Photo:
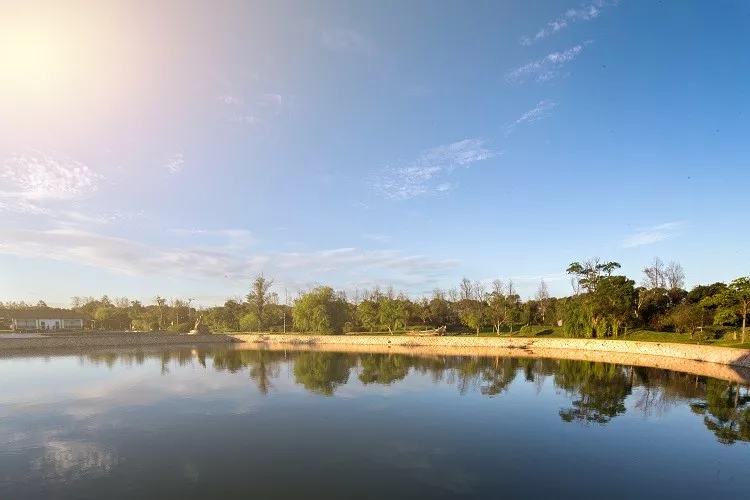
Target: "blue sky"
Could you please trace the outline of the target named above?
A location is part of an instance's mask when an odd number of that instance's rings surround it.
[[[654,256],[683,263],[689,286],[750,274],[747,186],[750,178],[747,143],[750,132],[749,4],[742,1],[535,1],[473,2],[252,2],[246,1],[82,2],[79,9],[57,7],[54,2],[5,2],[0,9],[4,75],[0,82],[0,299],[66,305],[70,296],[107,294],[149,300],[155,295],[190,298],[206,306],[246,292],[250,277],[262,271],[292,293],[323,283],[350,290],[390,285],[416,296],[456,285],[463,275],[477,280],[512,279],[525,298],[544,277],[554,295],[570,293],[564,270],[570,262],[594,256],[619,261],[634,280]]]

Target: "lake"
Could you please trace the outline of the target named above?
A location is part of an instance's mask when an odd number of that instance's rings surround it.
[[[194,349],[130,350],[70,355],[0,354],[0,499],[264,498],[678,498],[742,498],[750,489],[750,390],[740,384],[658,369],[566,360],[248,350],[211,346]]]

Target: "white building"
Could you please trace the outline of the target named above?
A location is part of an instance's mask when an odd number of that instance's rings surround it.
[[[19,331],[28,330],[79,330],[84,328],[85,321],[82,314],[60,309],[51,309],[27,310],[19,310],[11,312],[11,329]]]

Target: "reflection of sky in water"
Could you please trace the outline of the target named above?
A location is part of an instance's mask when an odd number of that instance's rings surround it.
[[[606,496],[624,498],[646,491],[655,495],[711,496],[735,494],[750,485],[745,466],[750,458],[748,443],[721,444],[689,403],[711,399],[711,387],[731,387],[661,371],[603,370],[617,385],[600,392],[574,363],[534,367],[498,364],[497,359],[479,366],[454,358],[445,369],[422,367],[406,358],[374,358],[309,356],[300,362],[294,353],[259,357],[257,352],[241,358],[206,352],[204,368],[195,351],[164,359],[156,352],[141,359],[65,356],[0,359],[0,443],[0,498],[47,498],[53,492],[67,498],[105,495],[111,498],[130,498],[135,495],[196,498],[222,491],[230,495],[245,491],[251,479],[256,497],[299,497],[312,489],[333,498],[351,498],[346,492],[370,492],[372,496],[493,496],[499,487],[508,495],[551,494],[570,491],[586,497]],[[585,417],[593,414],[607,423],[563,422],[561,411],[572,407]],[[631,487],[634,475],[645,490]],[[555,471],[539,482],[539,471]]]

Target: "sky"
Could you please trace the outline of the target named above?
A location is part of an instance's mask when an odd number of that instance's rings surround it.
[[[596,256],[623,264],[621,271],[637,281],[654,256],[684,265],[688,287],[750,274],[749,188],[750,70],[748,63],[750,3],[740,0],[654,2],[630,0],[381,1],[82,1],[58,2],[3,0],[0,4],[0,299],[68,306],[71,296],[126,296],[148,302],[157,294],[208,306],[247,293],[251,279],[259,273],[274,279],[276,293],[293,295],[323,283],[351,292],[389,284],[413,297],[456,286],[462,277],[484,281],[512,279],[523,298],[532,296],[542,278],[554,296],[571,293],[565,269],[572,262]]]

